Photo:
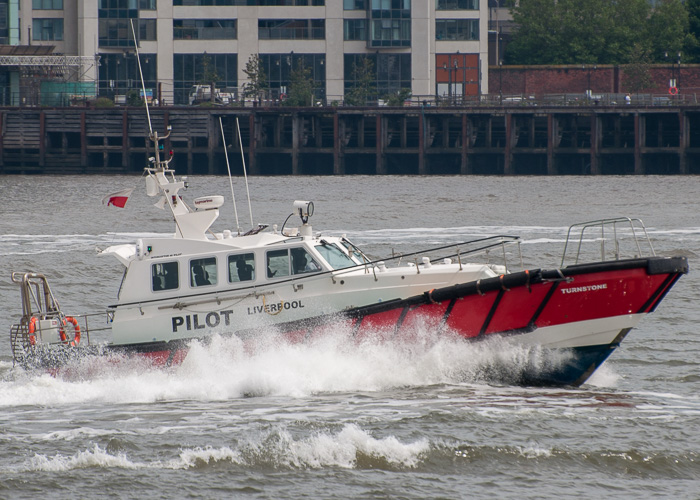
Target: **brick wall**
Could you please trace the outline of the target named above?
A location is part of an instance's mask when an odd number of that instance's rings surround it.
[[[489,66],[489,87],[492,94],[516,95],[523,94],[536,95],[566,93],[583,93],[590,88],[593,93],[623,93],[632,92],[626,82],[624,66],[599,66],[564,65],[560,66]],[[670,78],[675,77],[677,81],[678,93],[700,93],[700,65],[682,65],[679,73],[678,65],[654,65],[649,70],[653,86],[639,93],[668,94]]]

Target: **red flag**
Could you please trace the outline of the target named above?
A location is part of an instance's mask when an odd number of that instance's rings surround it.
[[[109,195],[102,199],[103,204],[112,205],[117,207],[124,208],[126,203],[134,188],[123,190]]]

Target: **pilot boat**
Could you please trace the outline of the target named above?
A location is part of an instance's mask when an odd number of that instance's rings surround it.
[[[560,267],[548,269],[522,269],[519,237],[498,235],[379,260],[371,258],[345,237],[315,234],[309,222],[314,212],[313,201],[294,201],[292,215],[299,218],[299,227],[272,227],[261,225],[247,232],[212,229],[224,200],[223,196],[204,196],[187,203],[183,195],[189,181],[175,175],[158,144],[169,136],[151,132],[155,153],[145,171],[146,192],[172,213],[175,225],[173,236],[150,236],[104,249],[99,254],[116,258],[125,268],[116,303],[105,310],[112,340],[101,347],[90,343],[88,317],[63,313],[43,273],[14,272],[11,279],[20,286],[24,315],[10,330],[14,361],[26,366],[56,366],[77,355],[115,352],[146,357],[155,364],[169,366],[183,361],[193,340],[206,342],[215,335],[235,335],[248,341],[269,330],[291,342],[304,342],[341,327],[358,341],[409,342],[426,329],[436,335],[452,335],[473,343],[497,338],[509,343],[565,354],[555,363],[546,363],[518,374],[516,383],[577,386],[585,382],[647,313],[652,313],[679,278],[689,270],[686,257],[657,257],[641,220],[626,218],[603,219],[571,226]],[[583,260],[582,243],[593,238],[602,248],[593,262]],[[621,240],[628,239],[633,243],[632,256],[624,257]],[[502,257],[501,262],[490,262],[495,254]]]

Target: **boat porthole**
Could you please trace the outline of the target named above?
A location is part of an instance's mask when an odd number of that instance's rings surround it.
[[[342,285],[344,285],[344,280],[341,280],[340,283]]]
[[[405,280],[405,276],[401,276],[402,281],[404,278]]]

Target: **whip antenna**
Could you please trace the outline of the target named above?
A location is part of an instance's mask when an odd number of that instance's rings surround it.
[[[144,79],[141,65],[140,61],[140,57],[138,47],[138,42],[136,38],[133,22],[134,19],[130,20],[132,33],[134,40],[138,66],[142,85],[144,102],[146,107],[147,119],[148,117],[149,132],[152,137],[153,131],[151,121],[150,113],[148,104],[148,100],[146,96],[146,91]]]
[[[224,149],[229,179],[232,198],[236,223],[237,231],[239,237],[241,233],[239,223],[235,198],[233,186],[230,166],[225,137],[222,121],[221,117],[219,117],[220,128],[221,132]]]
[[[241,155],[245,182],[248,201],[250,216],[251,224],[251,228],[254,228],[250,196],[249,191],[247,176],[246,166],[243,148],[241,136],[240,127],[238,117],[236,117],[236,122]]]

